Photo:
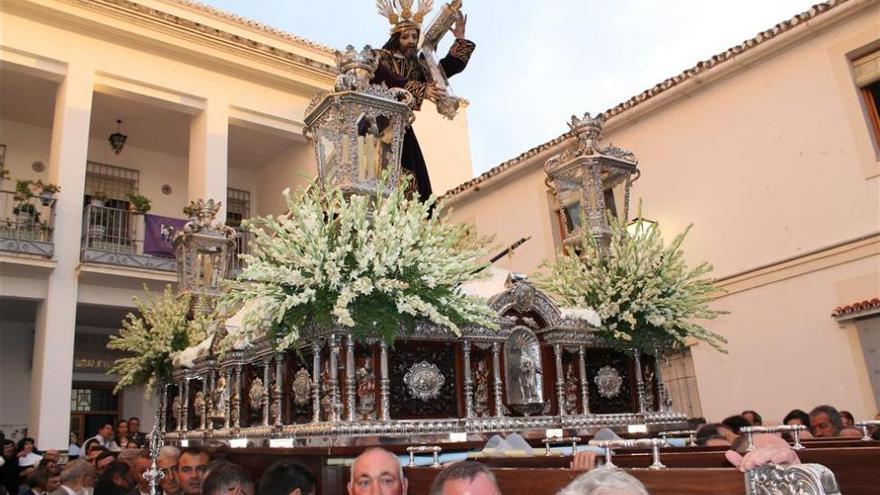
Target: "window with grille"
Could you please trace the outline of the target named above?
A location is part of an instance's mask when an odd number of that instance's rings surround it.
[[[71,411],[76,412],[114,412],[118,410],[118,397],[113,394],[112,388],[103,387],[99,388],[73,388],[71,396]]]
[[[664,385],[672,401],[674,410],[684,413],[690,418],[702,417],[702,412],[692,355],[689,347],[682,351],[666,355],[660,359]]]
[[[227,188],[227,225],[240,229],[242,220],[250,217],[250,195],[249,191],[231,188]]]
[[[853,70],[856,84],[860,91],[871,128],[876,144],[880,147],[880,50],[876,50],[868,54],[858,58],[853,61]]]
[[[87,162],[85,189],[85,199],[87,204],[96,191],[100,191],[108,198],[104,205],[111,208],[128,209],[129,204],[128,195],[138,193],[139,171],[120,167],[93,162]]]

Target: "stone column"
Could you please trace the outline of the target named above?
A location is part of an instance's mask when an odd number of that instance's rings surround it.
[[[312,422],[320,422],[321,404],[320,405],[321,355],[321,343],[316,341],[311,346],[313,354],[313,376],[312,391],[313,413]]]
[[[387,343],[381,338],[379,342],[380,350],[380,420],[385,421],[390,421],[390,383],[388,365]]]
[[[473,389],[473,382],[471,370],[471,343],[467,340],[462,341],[463,366],[464,370],[463,377],[465,409],[465,418],[474,418]]]
[[[578,349],[579,363],[580,395],[581,393],[582,407],[582,414],[590,414],[589,403],[589,385],[587,377],[585,353],[585,348],[582,344]]]
[[[501,388],[502,386],[500,364],[500,346],[498,342],[492,342],[492,349],[493,371],[493,391],[495,410],[495,417],[504,417],[504,409],[502,392]]]
[[[224,221],[226,217],[227,183],[227,161],[229,105],[227,101],[216,97],[211,97],[206,101],[205,109],[191,119],[188,173],[188,199],[191,201],[199,199],[212,199],[223,202],[217,218]]]
[[[345,413],[345,420],[350,422],[355,420],[356,400],[356,394],[355,390],[356,386],[355,371],[354,337],[349,333],[346,337],[346,373],[345,390],[347,407]]]
[[[566,416],[566,409],[565,386],[563,364],[563,349],[562,345],[557,343],[553,346],[554,351],[556,376],[556,385],[557,401],[559,409],[559,416]]]
[[[209,397],[209,388],[208,384],[211,373],[210,370],[202,379],[202,385],[203,401],[202,408],[200,416],[200,421],[199,430],[205,430],[207,421],[208,423],[207,417],[209,413],[208,409]]]
[[[47,278],[46,298],[39,304],[36,316],[31,381],[30,408],[28,426],[30,435],[42,449],[66,449],[69,443],[70,409],[72,383],[78,282],[76,269],[79,265],[86,163],[88,154],[90,119],[92,103],[94,68],[71,63],[64,79],[56,89],[55,105],[49,154],[48,181],[61,186],[55,209],[53,241],[55,267]]]

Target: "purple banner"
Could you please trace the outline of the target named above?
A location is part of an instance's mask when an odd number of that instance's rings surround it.
[[[171,242],[176,231],[182,230],[187,220],[147,214],[145,216],[145,223],[144,254],[160,257],[174,258],[174,251]]]

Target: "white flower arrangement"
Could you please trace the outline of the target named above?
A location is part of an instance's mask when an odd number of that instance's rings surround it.
[[[111,336],[107,348],[124,351],[132,355],[117,360],[107,374],[120,374],[120,379],[115,390],[116,392],[129,385],[145,385],[145,395],[149,395],[157,384],[171,382],[172,360],[181,351],[204,340],[209,333],[213,318],[209,316],[198,316],[190,321],[188,317],[190,296],[177,294],[168,284],[162,293],[154,297],[145,286],[146,298],[133,298],[139,314],[129,313],[123,321],[119,334]]]
[[[698,324],[694,320],[711,320],[725,312],[710,309],[709,304],[720,292],[711,279],[703,277],[713,269],[706,262],[692,269],[687,267],[681,245],[690,227],[680,234],[668,245],[664,244],[659,227],[630,234],[623,221],[610,218],[611,238],[608,248],[603,251],[591,234],[584,235],[580,253],[563,252],[552,262],[543,264],[544,271],[536,279],[537,285],[551,294],[564,306],[595,308],[601,321],[600,333],[619,348],[628,349],[635,348],[652,354],[656,348],[670,348],[685,344],[688,338],[704,341],[723,353],[727,340]]]
[[[424,319],[458,334],[460,325],[475,324],[496,329],[495,315],[483,299],[462,293],[458,288],[485,267],[486,243],[475,241],[467,226],[449,223],[442,218],[442,204],[431,214],[434,198],[425,203],[407,197],[399,187],[386,196],[345,195],[339,190],[323,191],[315,185],[292,196],[286,189],[284,195],[289,211],[286,215],[261,217],[243,223],[253,235],[251,255],[241,255],[245,267],[225,295],[223,304],[245,308],[238,339],[254,340],[267,333],[279,350],[289,348],[297,342],[303,330],[311,326],[346,327],[358,338],[378,337],[390,342],[402,331],[411,331],[418,320]]]

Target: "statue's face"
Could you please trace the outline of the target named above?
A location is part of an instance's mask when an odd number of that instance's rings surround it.
[[[408,29],[401,32],[399,40],[400,48],[405,55],[409,55],[415,52],[419,39],[419,32],[415,29]]]

